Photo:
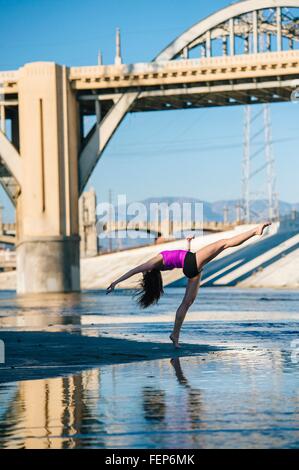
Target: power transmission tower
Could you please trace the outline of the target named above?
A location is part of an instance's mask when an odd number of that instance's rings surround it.
[[[250,162],[250,132],[251,114],[251,110],[250,106],[245,106],[245,115],[244,138],[243,163],[242,188],[243,205],[244,217],[244,221],[249,224],[250,220]]]
[[[245,106],[244,143],[242,174],[242,205],[244,217],[244,221],[247,223],[258,220],[267,216],[269,220],[275,220],[279,218],[278,195],[276,191],[276,180],[274,168],[274,161],[271,126],[270,108],[268,104],[264,104],[253,117],[251,106]],[[267,202],[267,215],[263,212],[254,212],[252,205],[254,200],[256,200],[256,196],[266,196]],[[266,192],[265,189],[265,183],[263,182],[263,189],[257,188],[257,180],[256,176],[263,172],[266,169]],[[256,142],[256,138],[264,136],[263,142]],[[254,170],[253,166],[253,162],[259,160],[259,163]],[[257,147],[256,151],[252,152],[253,147]],[[258,126],[262,123],[261,127]]]
[[[245,106],[244,145],[242,172],[242,203],[244,214],[244,219],[246,223],[250,223],[253,217],[257,219],[268,216],[269,220],[277,220],[279,217],[279,205],[278,194],[276,190],[276,180],[274,166],[274,158],[272,140],[272,134],[270,108],[269,104],[263,104],[255,115],[252,117],[252,106]],[[254,212],[252,206],[254,196],[259,195],[266,195],[267,203],[267,214]],[[258,47],[261,52],[266,52],[271,50],[271,35],[260,34]],[[256,180],[256,176],[263,172],[266,169],[266,191],[256,191]],[[247,48],[246,52],[253,52],[253,45],[249,35],[247,43]],[[262,136],[264,134],[264,142],[261,144],[257,144],[255,139]],[[258,160],[258,156],[260,159],[259,166],[253,170],[253,160]],[[263,12],[259,12],[258,21],[264,22]],[[264,153],[264,162],[261,161],[261,154]],[[253,148],[257,146],[258,149],[252,153]],[[265,189],[265,182],[262,183]]]
[[[270,112],[270,108],[269,104],[263,105],[264,111],[265,140],[265,157],[267,166],[267,191],[268,197],[269,219],[272,220],[278,218],[277,208],[278,199],[278,195],[276,191],[276,179],[274,167],[275,162],[274,161],[273,149],[272,140],[271,117]]]

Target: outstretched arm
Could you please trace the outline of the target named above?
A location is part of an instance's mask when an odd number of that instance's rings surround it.
[[[107,294],[113,291],[117,284],[131,277],[136,274],[143,272],[153,270],[151,269],[157,268],[160,264],[162,259],[162,255],[159,254],[157,255],[146,262],[130,270],[120,277],[111,283],[109,287],[107,289],[106,294]]]

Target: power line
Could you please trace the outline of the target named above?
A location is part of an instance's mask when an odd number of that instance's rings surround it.
[[[221,144],[217,145],[195,146],[179,148],[170,148],[164,147],[158,148],[154,147],[150,148],[129,150],[124,152],[119,151],[114,152],[114,151],[109,152],[109,156],[117,157],[121,157],[146,156],[161,156],[169,154],[181,154],[198,151],[207,152],[217,150],[226,150],[240,148],[244,147],[241,141],[237,143],[225,145]],[[274,143],[289,141],[299,141],[299,138],[295,138],[289,139],[278,139],[271,141]],[[265,145],[259,142],[254,145]],[[156,154],[159,153],[159,155]]]

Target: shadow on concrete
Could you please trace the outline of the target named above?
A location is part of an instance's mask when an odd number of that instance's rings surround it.
[[[242,265],[251,261],[261,255],[274,248],[296,235],[296,232],[279,232],[258,242],[240,249],[234,253],[219,259],[212,261],[205,266],[202,277],[202,281],[205,281],[208,277],[213,276],[211,280],[205,283],[202,287],[209,287],[213,286],[217,280],[217,286],[221,286],[221,278],[229,274]],[[234,286],[253,275],[256,272],[267,267],[285,256],[299,248],[299,244],[297,243],[291,247],[281,250],[280,253],[261,263],[252,269],[250,269],[245,273],[237,277],[229,283],[222,284],[226,286]],[[185,278],[178,280],[167,287],[177,287],[184,286],[186,282]],[[229,267],[233,262],[234,266]],[[221,274],[217,274],[220,270]]]
[[[0,332],[0,339],[4,341],[6,361],[0,368],[0,383],[55,377],[77,372],[87,368],[140,361],[145,361],[168,358],[190,356],[206,354],[213,351],[218,351],[226,349],[207,345],[183,344],[180,350],[176,350],[171,343],[148,342],[106,337],[90,337],[72,333],[24,332]]]

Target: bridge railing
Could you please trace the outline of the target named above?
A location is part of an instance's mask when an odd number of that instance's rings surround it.
[[[118,80],[126,81],[131,85],[139,80],[143,82],[150,81],[154,79],[172,78],[167,76],[163,77],[161,74],[185,73],[190,72],[198,74],[203,73],[202,69],[214,67],[230,67],[246,67],[246,71],[251,66],[266,66],[269,68],[277,67],[288,61],[294,61],[298,62],[299,54],[299,50],[289,50],[291,51],[267,52],[252,54],[244,54],[229,56],[206,57],[195,59],[176,60],[145,63],[102,66],[93,66],[71,67],[69,76],[74,88],[92,88],[94,84],[93,81],[97,82],[98,87],[103,79],[104,88],[109,87],[109,81],[114,83]],[[177,78],[173,75],[173,79]]]

